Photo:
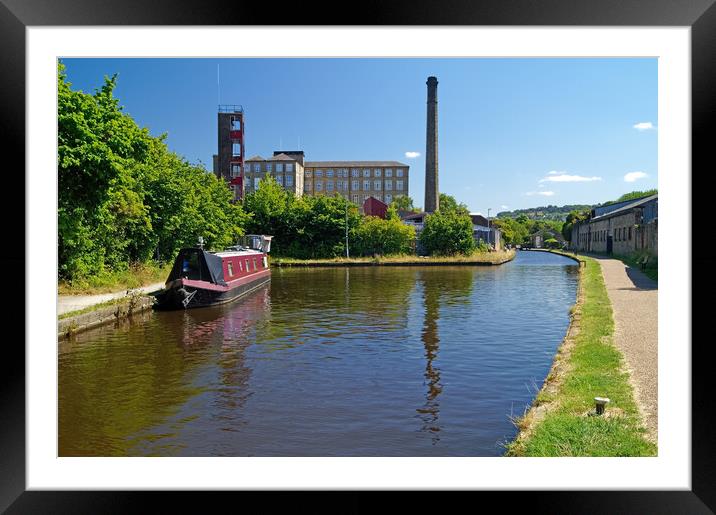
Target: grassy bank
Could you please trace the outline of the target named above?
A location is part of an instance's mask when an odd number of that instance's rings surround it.
[[[611,306],[598,262],[590,258],[579,256],[584,265],[580,269],[580,284],[577,303],[572,309],[572,321],[567,335],[557,354],[553,367],[529,411],[515,422],[520,431],[518,437],[507,446],[507,456],[655,456],[657,447],[646,439],[622,356],[613,343],[614,325]],[[594,415],[594,400],[595,396],[608,397],[610,401],[603,416]]]
[[[512,260],[515,255],[515,250],[510,251],[488,252],[477,252],[470,255],[423,257],[411,255],[345,258],[317,259],[273,258],[272,264],[279,267],[284,266],[345,266],[368,265],[404,266],[421,265],[497,265]]]
[[[652,257],[644,270],[641,269],[641,265],[637,262],[638,256],[634,255],[627,256],[617,255],[611,256],[621,261],[630,267],[643,272],[646,276],[655,281],[658,282],[658,264]]]
[[[137,288],[151,284],[165,281],[169,274],[173,263],[160,264],[151,262],[133,265],[125,270],[104,273],[96,276],[68,281],[58,281],[58,295],[99,294]]]

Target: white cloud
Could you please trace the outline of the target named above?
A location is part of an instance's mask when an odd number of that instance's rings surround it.
[[[655,126],[650,122],[641,122],[634,125],[632,127],[640,131],[655,129]]]
[[[405,157],[408,158],[416,158],[420,156],[420,154],[419,152],[409,151],[407,152],[405,152]]]
[[[636,180],[648,177],[648,176],[649,175],[644,172],[638,171],[634,172],[630,172],[624,175],[624,181],[627,182],[635,182]]]
[[[556,193],[552,191],[534,191],[532,192],[527,192],[526,195],[529,196],[537,195],[546,196],[552,196]]]
[[[540,183],[545,182],[583,182],[600,181],[603,179],[600,177],[595,176],[589,177],[577,175],[571,175],[563,172],[550,171],[547,176],[539,181]]]
[[[508,209],[509,206],[505,205],[501,205],[501,209]]]

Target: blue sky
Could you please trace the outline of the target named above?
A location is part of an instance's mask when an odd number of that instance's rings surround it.
[[[276,149],[303,149],[308,160],[396,160],[410,165],[410,194],[418,207],[424,205],[426,78],[434,74],[438,79],[440,190],[467,204],[470,210],[484,213],[546,205],[591,204],[616,198],[627,191],[657,188],[657,59],[525,59],[142,59],[63,59],[72,88],[90,93],[101,86],[104,75],[119,74],[115,93],[128,114],[153,134],[168,133],[168,146],[191,162],[210,166],[217,147],[216,104],[242,104],[245,110],[247,155],[270,155]]]

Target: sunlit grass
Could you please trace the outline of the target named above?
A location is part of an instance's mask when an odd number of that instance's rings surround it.
[[[412,255],[400,255],[369,257],[362,257],[319,259],[274,258],[271,263],[278,266],[326,266],[360,264],[410,265],[439,264],[499,264],[515,258],[515,250],[508,251],[485,252],[475,252],[470,255],[423,257]]]
[[[99,294],[137,288],[151,284],[165,281],[169,274],[173,263],[158,264],[151,262],[132,265],[124,270],[110,272],[110,271],[87,278],[76,279],[72,281],[58,281],[58,295]]]
[[[537,396],[535,405],[546,406],[543,417],[536,417],[531,412],[516,423],[523,432],[516,440],[507,446],[507,456],[656,456],[657,446],[647,439],[624,365],[623,357],[613,342],[614,325],[611,306],[598,262],[587,257],[579,256],[584,265],[581,270],[581,288],[582,302],[578,302],[574,310],[578,331],[570,345],[569,355],[548,380],[551,384],[548,392],[542,391]],[[595,416],[593,398],[597,396],[610,398],[605,415]]]

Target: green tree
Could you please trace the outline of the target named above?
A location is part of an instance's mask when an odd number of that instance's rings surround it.
[[[458,203],[454,197],[446,194],[442,192],[439,196],[439,210],[445,212],[455,212],[459,214],[468,215],[469,211],[468,207],[463,203]]]
[[[417,212],[419,211],[414,207],[414,202],[412,198],[406,195],[397,195],[393,200],[390,205],[398,211]]]
[[[229,186],[201,167],[192,166],[168,149],[165,143],[166,135],[153,137],[124,112],[114,94],[118,76],[106,77],[103,86],[92,95],[72,90],[66,77],[64,64],[58,64],[58,240],[59,274],[61,278],[72,279],[124,268],[135,262],[144,262],[154,257],[171,260],[179,247],[194,244],[199,236],[203,236],[208,246],[220,248],[234,241],[241,232],[246,219],[240,206],[232,204]]]
[[[412,243],[415,239],[415,228],[402,223],[398,218],[382,219],[378,217],[369,216],[364,218],[354,233],[355,242],[354,247],[354,253],[364,255],[377,255],[403,254],[411,251]]]
[[[470,216],[453,211],[443,211],[442,209],[435,213],[426,215],[423,229],[420,234],[419,241],[427,252],[432,255],[440,255],[471,254],[475,249],[472,221]]]

